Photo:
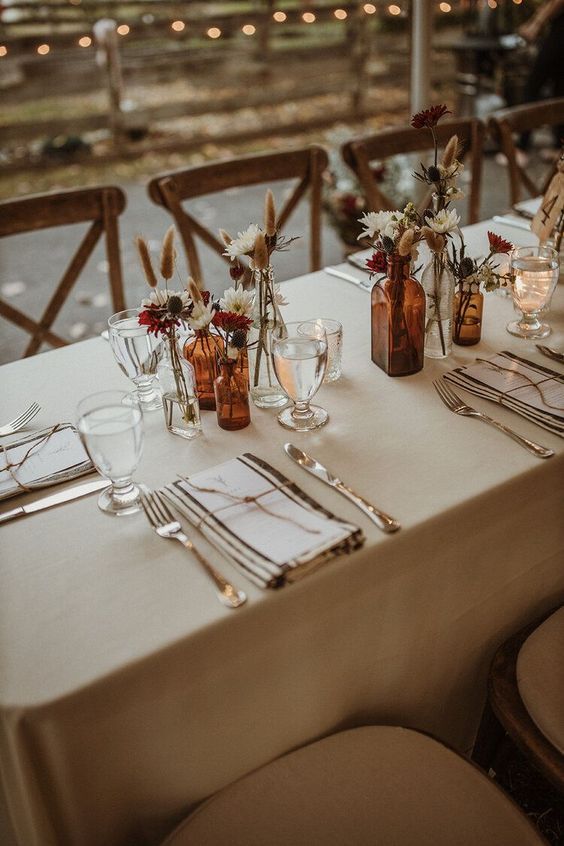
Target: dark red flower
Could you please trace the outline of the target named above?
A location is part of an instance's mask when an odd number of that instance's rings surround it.
[[[225,332],[233,332],[240,329],[247,331],[253,323],[252,319],[246,317],[232,312],[218,311],[214,315],[212,322],[216,327]]]
[[[366,260],[366,266],[370,271],[372,273],[385,273],[387,268],[387,260],[385,252],[379,249],[378,251],[374,252],[371,258]]]
[[[244,275],[245,269],[241,262],[240,263],[237,259],[231,263],[229,271],[230,276],[233,281],[237,281]]]
[[[507,254],[513,250],[513,245],[502,237],[492,232],[487,232],[491,254]]]
[[[207,307],[209,303],[211,297],[211,293],[208,291],[201,291],[201,294],[204,305],[205,306]]]
[[[451,113],[446,105],[435,105],[414,115],[411,121],[411,126],[417,129],[426,127],[429,128],[435,127],[440,119],[445,115]]]
[[[138,324],[147,326],[149,334],[166,334],[173,327],[180,325],[180,321],[175,319],[170,318],[165,310],[156,306],[150,306],[138,314]]]

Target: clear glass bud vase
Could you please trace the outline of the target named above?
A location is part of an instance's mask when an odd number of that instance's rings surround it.
[[[481,338],[482,320],[484,297],[475,283],[459,285],[454,295],[453,312],[453,340],[455,344],[463,346],[477,345]]]
[[[167,429],[172,433],[184,438],[191,439],[201,434],[201,427],[199,403],[197,399],[194,368],[183,356],[179,348],[176,334],[166,339],[163,345],[163,354],[157,368],[157,372],[162,391],[163,407]]]
[[[251,397],[256,407],[267,408],[278,407],[285,404],[289,399],[278,383],[273,366],[271,349],[272,331],[284,322],[276,302],[274,277],[272,269],[269,265],[265,270],[254,270],[255,298],[253,321],[249,337],[249,376]]]
[[[454,285],[454,277],[448,266],[446,253],[433,254],[423,270],[421,278],[421,283],[426,295],[426,314],[424,355],[430,358],[445,358],[452,352],[452,328]]]

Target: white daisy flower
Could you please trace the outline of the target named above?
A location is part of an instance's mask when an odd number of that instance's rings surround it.
[[[365,213],[359,221],[365,228],[359,237],[359,239],[366,237],[373,239],[378,234],[387,235],[393,238],[397,232],[397,224],[403,214],[399,211],[380,211],[378,212],[371,212]]]
[[[237,238],[234,238],[229,245],[227,245],[224,254],[232,259],[251,253],[254,249],[256,238],[260,230],[258,224],[251,224],[246,230],[237,233]]]
[[[231,287],[224,292],[223,296],[220,300],[220,306],[222,310],[242,315],[247,317],[251,317],[253,311],[254,299],[254,293],[250,291],[245,291],[242,287],[237,288]]]
[[[460,221],[460,217],[455,209],[449,210],[444,209],[440,211],[427,221],[431,229],[440,234],[445,234],[454,231],[458,228]]]
[[[167,305],[169,300],[172,296],[180,297],[184,308],[190,304],[190,295],[185,291],[168,291],[156,288],[156,289],[151,290],[149,297],[142,300],[141,303],[142,307],[146,307],[157,306],[164,309]]]
[[[194,305],[190,318],[188,318],[188,324],[194,331],[207,328],[214,315],[214,311],[211,307],[211,305],[206,306],[202,303],[194,303]]]

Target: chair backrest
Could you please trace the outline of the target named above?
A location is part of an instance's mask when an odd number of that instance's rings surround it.
[[[55,347],[65,346],[68,342],[55,333],[51,328],[75,283],[100,238],[104,233],[109,272],[109,279],[114,310],[119,311],[125,308],[119,244],[118,217],[125,209],[126,199],[122,189],[112,186],[101,186],[32,196],[0,202],[0,238],[54,227],[92,222],[53,293],[41,318],[36,322],[27,315],[0,299],[0,315],[30,334],[31,338],[24,353],[24,358],[37,352],[45,341]]]
[[[501,150],[506,156],[508,163],[510,202],[512,206],[521,199],[521,190],[523,186],[532,197],[544,193],[554,172],[554,166],[549,168],[543,179],[537,183],[533,181],[527,170],[518,164],[514,134],[527,132],[546,125],[551,126],[556,126],[564,124],[564,98],[555,98],[535,103],[521,105],[496,111],[489,117],[489,127],[493,136],[498,140]]]
[[[396,204],[389,200],[378,186],[371,163],[377,161],[381,162],[394,155],[410,153],[432,149],[433,143],[431,132],[427,129],[415,129],[411,127],[400,127],[386,129],[364,138],[353,139],[343,145],[341,152],[343,159],[356,174],[370,211],[389,210],[396,208]],[[469,200],[469,223],[475,223],[479,218],[479,214],[483,143],[485,132],[485,125],[478,119],[449,119],[440,123],[435,129],[439,145],[443,147],[454,133],[458,136],[462,148],[461,157],[471,161],[471,180]],[[431,190],[420,205],[420,212],[428,207],[431,199]]]
[[[310,214],[310,270],[318,270],[321,265],[321,205],[322,175],[328,164],[328,155],[322,147],[314,145],[306,148],[274,153],[253,155],[215,162],[161,174],[152,179],[148,186],[148,191],[152,200],[169,211],[174,218],[184,244],[190,273],[198,281],[202,282],[202,270],[195,239],[198,238],[229,263],[229,259],[222,255],[226,247],[218,237],[207,229],[188,211],[182,205],[184,201],[233,188],[298,178],[298,184],[285,203],[278,215],[278,222],[282,231],[294,209],[309,190]]]

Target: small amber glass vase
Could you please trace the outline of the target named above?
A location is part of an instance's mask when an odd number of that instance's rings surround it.
[[[219,365],[220,372],[214,383],[217,420],[220,427],[227,430],[236,430],[244,428],[250,424],[251,419],[250,412],[248,374],[241,372],[238,361],[222,361]]]
[[[484,295],[479,291],[463,290],[458,286],[455,292],[453,310],[453,340],[457,345],[466,346],[477,344],[481,338]]]
[[[223,340],[217,335],[213,334],[207,329],[195,330],[195,335],[188,338],[183,349],[184,357],[194,366],[197,395],[201,409],[212,410],[216,409],[214,389],[214,382],[218,374],[217,356],[223,352]]]
[[[387,261],[387,277],[376,282],[372,290],[371,301],[372,361],[390,376],[402,376],[416,373],[422,369],[424,357],[425,307],[425,292],[417,280],[410,275],[410,257],[391,255]]]

